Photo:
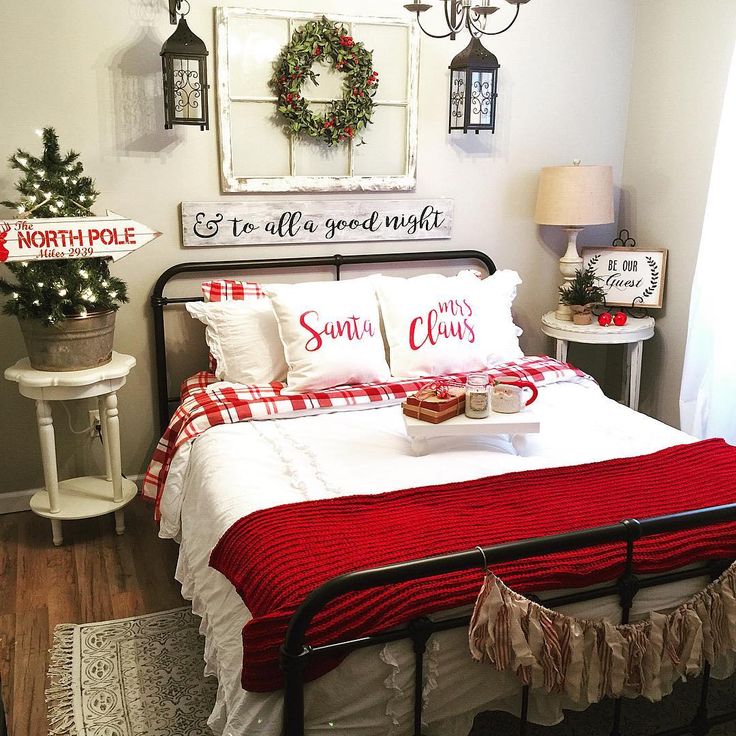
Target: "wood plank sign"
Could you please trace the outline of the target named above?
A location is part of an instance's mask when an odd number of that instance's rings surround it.
[[[0,262],[84,258],[101,258],[110,257],[116,261],[158,237],[160,233],[138,222],[126,218],[108,210],[106,217],[28,219],[0,220]]]
[[[646,308],[662,308],[666,268],[667,250],[621,247],[589,247],[581,249],[585,268],[592,266],[600,281],[599,283],[606,293],[606,304],[610,306],[632,306]]]
[[[451,237],[453,220],[453,199],[421,200],[356,200],[269,201],[205,202],[183,202],[181,207],[183,246],[221,246],[299,244],[329,242],[344,242],[439,239]]]

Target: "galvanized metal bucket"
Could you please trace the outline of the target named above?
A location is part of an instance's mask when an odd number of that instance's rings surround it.
[[[46,325],[37,320],[27,319],[19,319],[31,366],[35,369],[46,371],[69,371],[93,368],[111,362],[115,321],[115,310],[103,312],[90,314],[86,317],[78,316],[68,317],[52,325]]]

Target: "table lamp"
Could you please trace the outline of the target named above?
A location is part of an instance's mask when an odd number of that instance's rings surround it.
[[[567,166],[544,167],[541,171],[535,217],[536,224],[560,226],[568,233],[567,250],[560,260],[560,270],[566,282],[573,280],[576,271],[582,268],[583,259],[578,255],[577,240],[579,232],[587,225],[614,223],[612,171],[611,166],[581,166],[577,160],[573,165]],[[571,321],[570,306],[559,304],[555,315],[560,319]]]

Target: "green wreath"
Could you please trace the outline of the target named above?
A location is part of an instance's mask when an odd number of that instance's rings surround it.
[[[289,45],[285,46],[275,63],[271,86],[277,97],[278,110],[290,131],[321,139],[329,145],[351,139],[371,122],[374,106],[374,98],[378,85],[378,72],[373,70],[372,52],[368,51],[362,42],[355,42],[345,27],[323,18],[308,22],[293,32]],[[307,78],[317,85],[318,74],[311,69],[315,61],[328,64],[336,70],[344,73],[343,98],[329,102],[325,114],[315,114],[310,109],[308,101],[301,97],[300,89]]]

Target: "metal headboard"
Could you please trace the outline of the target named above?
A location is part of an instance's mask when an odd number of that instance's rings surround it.
[[[487,254],[474,250],[455,250],[451,251],[426,251],[422,252],[318,256],[314,257],[204,262],[187,262],[174,265],[161,274],[155,284],[151,298],[153,312],[157,389],[157,398],[160,430],[163,434],[169,420],[171,406],[178,404],[179,396],[169,396],[166,343],[164,317],[164,309],[168,306],[203,300],[201,295],[186,297],[166,297],[162,294],[167,284],[175,277],[184,274],[195,274],[267,270],[331,267],[335,269],[335,279],[340,280],[342,266],[394,263],[404,263],[438,261],[477,261],[483,264],[490,275],[497,271],[494,262]]]

